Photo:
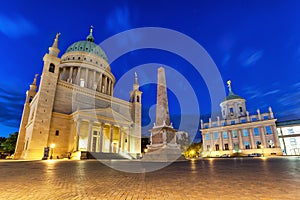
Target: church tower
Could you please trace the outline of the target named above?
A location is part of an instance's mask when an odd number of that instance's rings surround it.
[[[134,143],[135,153],[141,153],[141,104],[141,97],[142,93],[139,89],[138,78],[137,73],[135,73],[133,88],[133,89],[130,93],[130,101],[132,104],[132,118],[134,122],[134,125],[133,129],[134,129],[131,136]]]
[[[16,148],[14,156],[15,159],[19,159],[22,158],[22,154],[25,144],[25,140],[26,130],[25,126],[27,125],[29,117],[30,111],[30,104],[35,96],[36,95],[37,85],[36,86],[37,78],[38,74],[36,74],[32,84],[30,85],[30,89],[26,91],[26,97],[21,120],[19,131],[18,139],[16,144]]]
[[[39,87],[39,90],[34,99],[32,99],[29,119],[26,130],[24,154],[21,156],[27,159],[41,159],[45,147],[49,147],[48,140],[53,107],[59,71],[58,66],[60,62],[60,58],[57,57],[60,51],[58,48],[58,38],[60,34],[58,33],[55,39],[53,45],[49,49],[49,53],[45,54],[43,58],[44,64]],[[19,140],[18,143],[19,146]]]

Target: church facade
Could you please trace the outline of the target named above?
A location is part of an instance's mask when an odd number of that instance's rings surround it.
[[[19,130],[19,134],[15,152],[15,159],[33,159],[62,158],[67,157],[80,158],[83,152],[97,152],[121,154],[135,157],[141,153],[141,98],[142,92],[140,92],[136,73],[133,82],[133,88],[130,94],[130,102],[113,97],[114,90],[115,78],[111,72],[107,57],[103,50],[99,46],[95,44],[91,28],[89,36],[85,40],[76,42],[69,46],[64,54],[60,57],[58,57],[59,52],[58,43],[59,34],[57,34],[53,44],[49,49],[49,52],[43,58],[44,64],[38,87],[37,84],[37,75],[26,94],[26,98]]]
[[[220,105],[222,113],[222,120],[218,116],[216,121],[212,121],[210,118],[208,123],[204,123],[201,119],[201,128],[203,144],[203,149],[202,153],[203,157],[218,157],[224,155],[244,155],[263,154],[264,156],[277,155],[282,155],[282,150],[281,150],[275,123],[276,119],[272,111],[271,107],[269,107],[269,112],[263,113],[262,114],[258,108],[256,115],[249,115],[249,113],[246,109],[246,100],[243,98],[233,93],[231,87],[231,82],[228,80],[229,94]]]

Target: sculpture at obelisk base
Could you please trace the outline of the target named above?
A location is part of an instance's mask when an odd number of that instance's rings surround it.
[[[173,161],[182,155],[181,154],[180,146],[176,142],[176,131],[173,127],[170,121],[167,92],[165,72],[164,68],[160,67],[158,70],[157,94],[156,113],[156,121],[153,127],[150,131],[151,133],[150,140],[151,144],[147,146],[147,152],[144,156],[144,160],[154,160]]]

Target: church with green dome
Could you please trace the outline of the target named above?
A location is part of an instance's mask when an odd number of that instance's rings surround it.
[[[58,56],[60,51],[58,43],[60,33],[57,34],[53,44],[43,58],[44,63],[39,82],[37,74],[26,93],[26,98],[19,130],[19,134],[15,152],[15,159],[39,160],[44,159],[60,159],[67,158],[72,159],[97,158],[109,157],[112,158],[126,158],[130,159],[139,157],[141,150],[141,97],[142,93],[139,89],[138,76],[133,74],[133,87],[129,97],[130,101],[127,101],[114,97],[114,87],[116,80],[111,70],[106,54],[95,42],[93,35],[93,28],[91,27],[90,32],[86,39],[75,42],[68,47],[64,54],[60,57]]]

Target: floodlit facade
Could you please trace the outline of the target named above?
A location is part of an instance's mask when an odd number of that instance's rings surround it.
[[[59,34],[57,34],[53,44],[43,58],[44,64],[39,84],[37,86],[37,74],[26,95],[26,99],[23,112],[15,154],[15,159],[39,159],[71,157],[81,159],[88,152],[97,152],[121,154],[135,157],[141,153],[141,94],[136,73],[133,82],[133,88],[130,94],[130,102],[113,97],[115,78],[111,72],[107,57],[103,50],[93,42],[92,27],[86,40],[76,42],[69,46],[64,54],[60,57],[58,57],[59,52],[58,43]]]
[[[222,120],[219,116],[215,122],[210,118],[208,123],[204,123],[201,119],[201,128],[203,144],[203,157],[218,157],[224,154],[237,155],[235,154],[244,155],[248,155],[254,153],[264,154],[264,156],[275,155],[282,155],[282,154],[276,129],[275,119],[271,107],[269,107],[269,112],[263,113],[262,114],[258,108],[256,115],[250,115],[246,108],[246,100],[243,98],[233,93],[231,87],[231,82],[228,80],[229,94],[220,105],[222,114]]]
[[[280,145],[285,156],[286,155],[300,155],[300,120],[289,120],[291,121],[287,121],[277,122],[277,130],[279,138]]]

